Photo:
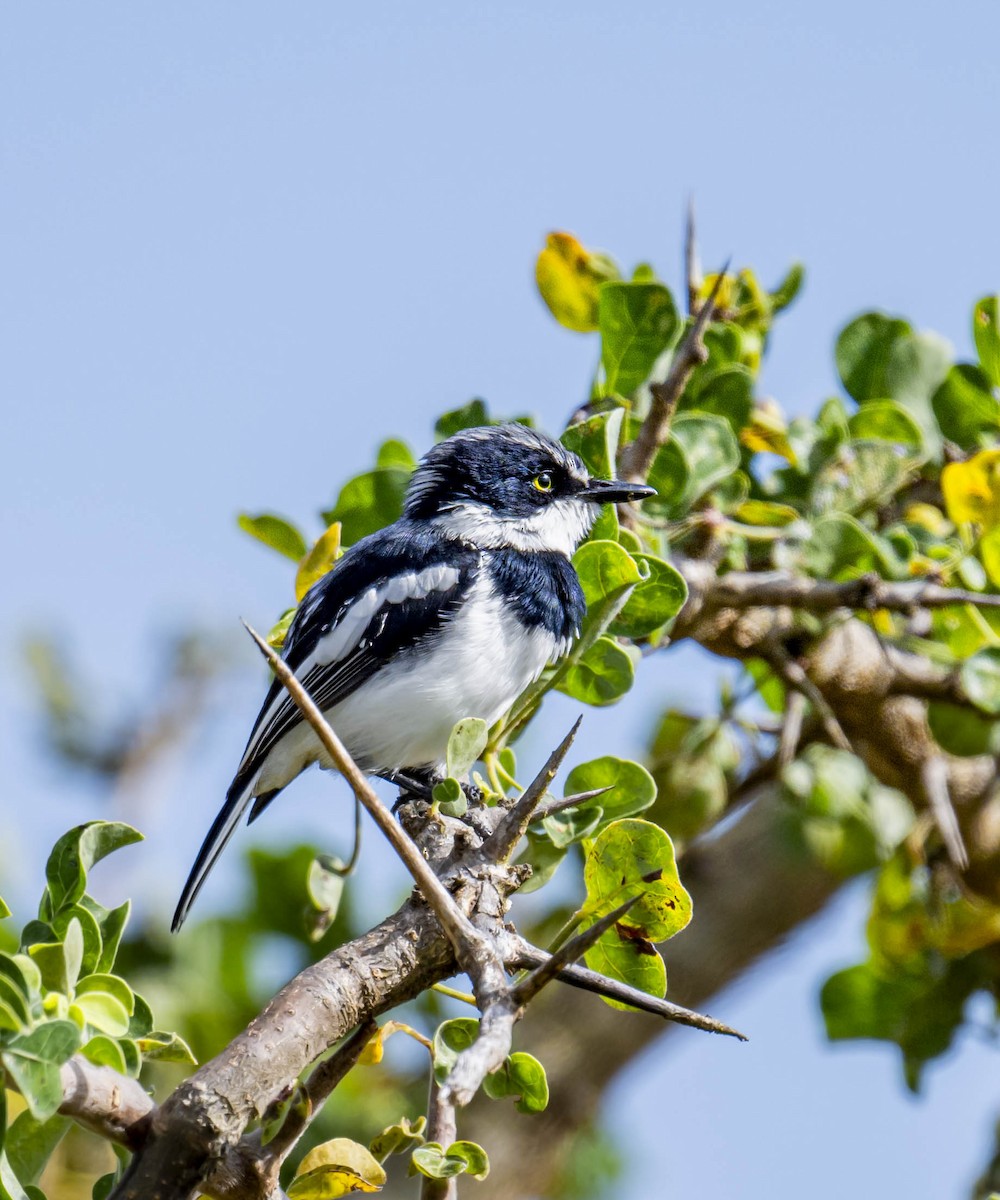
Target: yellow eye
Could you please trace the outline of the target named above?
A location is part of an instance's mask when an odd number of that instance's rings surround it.
[[[541,492],[547,492],[551,491],[553,484],[551,474],[544,472],[534,478],[532,482],[535,489]]]

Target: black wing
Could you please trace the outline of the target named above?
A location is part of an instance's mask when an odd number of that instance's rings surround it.
[[[444,628],[476,579],[479,553],[427,532],[426,528],[402,521],[357,543],[306,595],[286,637],[283,658],[321,709],[331,709],[398,655]],[[253,797],[253,786],[257,773],[276,744],[303,719],[298,709],[278,680],[273,681],[254,725],[241,762],[223,805],[199,852],[175,912],[172,928],[178,930],[205,880]],[[249,819],[254,821],[281,789],[257,796]]]

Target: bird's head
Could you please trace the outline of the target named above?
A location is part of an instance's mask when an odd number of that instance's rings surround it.
[[[422,459],[410,482],[404,514],[413,519],[431,521],[445,533],[481,548],[510,548],[528,551],[549,550],[571,555],[593,525],[601,504],[638,500],[656,493],[645,485],[591,478],[582,460],[557,442],[525,426],[512,424],[463,430],[433,447]]]

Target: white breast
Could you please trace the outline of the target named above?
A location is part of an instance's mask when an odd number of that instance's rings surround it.
[[[556,639],[540,626],[527,630],[502,604],[484,573],[459,611],[430,648],[408,652],[384,668],[341,703],[327,712],[328,719],[356,760],[366,770],[383,772],[418,767],[443,768],[448,738],[455,723],[464,717],[478,717],[493,725],[556,653]],[[310,761],[331,765],[309,728],[300,724],[272,750],[257,790],[284,785]]]

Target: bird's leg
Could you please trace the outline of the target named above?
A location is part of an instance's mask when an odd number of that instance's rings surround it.
[[[394,813],[400,806],[413,797],[431,802],[433,785],[435,781],[429,772],[417,769],[412,771],[400,771],[381,773],[376,773],[378,777],[400,788],[399,796],[392,807]]]
[[[470,782],[464,782],[461,786],[470,805],[479,806],[483,806],[485,802],[484,793],[479,787]]]

